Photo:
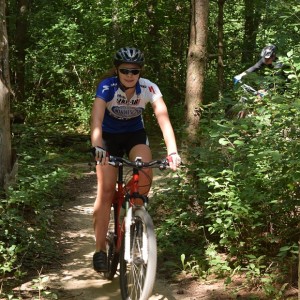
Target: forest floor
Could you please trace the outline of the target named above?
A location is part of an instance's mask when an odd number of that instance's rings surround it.
[[[77,166],[80,170],[81,176],[75,175],[66,188],[70,197],[56,214],[56,224],[54,230],[57,237],[58,248],[61,253],[61,259],[56,261],[45,269],[40,271],[38,282],[29,281],[15,288],[15,292],[23,299],[97,300],[121,300],[120,293],[118,275],[111,281],[106,280],[92,269],[92,257],[94,250],[94,238],[92,226],[92,218],[93,204],[96,193],[96,175],[86,163]],[[149,300],[200,300],[265,299],[258,290],[250,291],[243,287],[244,279],[238,276],[229,286],[225,286],[223,279],[219,280],[211,278],[205,281],[196,280],[187,275],[182,274],[171,280],[159,272],[154,289],[153,295]],[[292,289],[285,299],[297,299],[297,291]],[[46,297],[42,296],[47,293]]]

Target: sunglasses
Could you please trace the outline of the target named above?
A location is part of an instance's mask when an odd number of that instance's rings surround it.
[[[119,71],[123,74],[127,75],[131,73],[131,74],[136,75],[138,75],[139,74],[141,70],[139,69],[132,69],[120,68]]]

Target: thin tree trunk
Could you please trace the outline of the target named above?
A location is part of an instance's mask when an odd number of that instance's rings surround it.
[[[155,78],[157,78],[158,77],[160,73],[161,65],[158,59],[157,60],[157,56],[153,55],[156,51],[157,47],[157,42],[155,41],[159,40],[159,23],[157,19],[156,18],[157,0],[153,0],[146,2],[148,3],[147,12],[147,16],[149,20],[149,25],[148,30],[150,42],[148,46],[148,52],[151,54],[147,60],[149,60],[148,67],[149,68],[151,68],[153,73],[155,74]]]
[[[187,71],[186,94],[185,102],[186,106],[187,126],[187,137],[190,142],[195,141],[197,131],[198,131],[201,112],[201,104],[203,101],[204,78],[207,54],[206,52],[207,42],[208,20],[209,0],[191,0],[191,15],[190,38],[189,48],[187,60]]]
[[[107,39],[112,41],[112,48],[116,50],[127,45],[122,44],[121,46],[119,40],[123,41],[122,40],[120,37],[120,34],[121,30],[120,30],[118,22],[119,14],[118,6],[119,0],[112,0],[112,7],[113,7],[112,11],[112,15],[111,28],[111,32],[107,32],[108,35]]]
[[[11,168],[11,143],[10,120],[10,83],[9,78],[8,55],[8,48],[7,33],[5,13],[6,11],[6,0],[0,0],[0,54],[1,64],[2,68],[0,75],[0,188],[4,187],[5,176],[10,172]]]
[[[242,63],[247,63],[251,65],[251,63],[253,60],[253,56],[255,53],[256,43],[256,39],[258,31],[260,21],[261,17],[261,6],[260,8],[261,2],[258,0],[244,0],[245,6],[245,22],[243,44],[243,48],[244,50],[242,56]]]
[[[223,29],[224,19],[224,5],[226,0],[218,0],[218,62],[217,73],[218,81],[219,99],[223,98],[222,97],[224,81],[224,65],[223,61],[224,49],[224,41],[223,43],[224,35]]]

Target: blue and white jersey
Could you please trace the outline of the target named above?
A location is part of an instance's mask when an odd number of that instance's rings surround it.
[[[158,86],[147,79],[141,77],[137,83],[135,92],[131,99],[128,100],[124,91],[121,87],[117,77],[109,77],[100,82],[96,91],[96,97],[102,99],[106,102],[106,109],[102,126],[104,132],[114,133],[133,132],[144,128],[142,116],[145,107],[148,102],[152,103],[162,96]]]

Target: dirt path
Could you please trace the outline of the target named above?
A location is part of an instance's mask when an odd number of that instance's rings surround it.
[[[56,227],[54,231],[57,235],[57,243],[62,253],[61,260],[53,264],[50,268],[40,273],[49,278],[43,285],[42,289],[50,294],[45,298],[38,296],[36,291],[32,287],[32,281],[27,282],[16,288],[21,294],[26,296],[17,299],[48,299],[71,300],[121,300],[118,275],[111,281],[104,280],[103,277],[94,271],[92,267],[92,256],[94,252],[94,236],[92,222],[92,217],[93,205],[96,194],[96,175],[87,164],[78,164],[74,169],[74,174],[80,173],[81,177],[75,176],[69,183],[67,187],[70,195],[69,200],[65,202],[63,208],[56,213]],[[197,281],[185,276],[183,276],[175,282],[170,282],[162,278],[157,278],[153,293],[153,295],[149,300],[228,300],[235,299],[246,300],[251,299],[260,300],[265,299],[257,290],[252,293],[243,288],[243,278],[236,278],[230,288],[226,289],[222,279],[217,280]],[[291,300],[297,299],[297,290],[292,290],[291,297],[283,298]],[[161,176],[166,177],[166,174],[160,172]],[[52,294],[57,296],[57,298],[51,298]],[[159,179],[158,175],[153,179]]]
[[[49,277],[41,289],[51,294],[45,298],[37,295],[37,291],[33,287],[33,282],[29,281],[14,289],[19,291],[23,295],[20,299],[29,299],[33,300],[40,299],[79,300],[121,300],[118,275],[111,281],[104,280],[103,277],[95,272],[92,267],[92,257],[94,250],[94,236],[92,226],[92,216],[93,204],[96,193],[96,175],[91,171],[87,165],[80,165],[84,168],[83,177],[73,179],[68,188],[73,196],[57,214],[57,222],[55,230],[58,237],[58,244],[63,253],[59,265],[56,261],[51,268],[42,272],[42,276]],[[222,279],[218,280],[204,281],[200,282],[187,277],[182,276],[176,283],[167,281],[162,278],[157,278],[152,297],[148,300],[231,300],[235,299],[246,300],[274,300],[274,298],[264,298],[258,290],[250,292],[242,288],[243,280],[238,278],[234,282],[229,289],[226,289]],[[283,299],[293,300],[297,299],[297,290],[292,289],[290,295]],[[51,295],[56,295],[56,298],[52,298]]]
[[[47,275],[51,278],[47,284],[49,289],[57,294],[59,299],[65,300],[69,299],[100,300],[120,300],[119,279],[117,275],[112,282],[105,280],[92,269],[92,257],[94,250],[94,238],[92,226],[92,214],[93,204],[96,193],[96,174],[86,165],[81,165],[84,169],[82,178],[73,180],[70,184],[69,188],[71,193],[75,197],[66,203],[57,216],[57,232],[60,236],[59,243],[64,250],[64,256],[60,266],[57,270],[53,270]],[[188,284],[172,284],[160,278],[156,282],[153,295],[149,300],[194,300],[199,299],[203,300],[210,299],[232,299],[234,298],[223,297],[224,287],[218,283],[203,285],[197,283],[192,285]]]
[[[94,172],[90,172],[88,166],[83,178],[74,180],[74,184],[71,188],[75,197],[73,201],[66,203],[64,209],[60,212],[58,217],[62,223],[57,225],[61,235],[61,243],[65,249],[65,258],[60,270],[49,275],[51,279],[49,287],[59,292],[59,299],[99,299],[103,300],[108,299],[120,299],[119,282],[117,277],[111,282],[104,279],[92,269],[92,257],[94,250],[94,238],[92,226],[92,214],[93,204],[96,193],[96,178]],[[164,282],[158,281],[154,293],[156,295],[150,298],[154,300],[163,299],[175,299],[169,291]]]
[[[56,267],[47,272],[42,273],[50,279],[46,282],[47,290],[58,296],[51,299],[70,300],[121,300],[118,273],[113,281],[107,281],[92,269],[92,256],[94,252],[94,237],[92,225],[92,218],[93,204],[96,193],[96,175],[86,163],[78,166],[83,174],[79,179],[75,177],[69,184],[68,189],[71,195],[70,200],[65,203],[63,208],[57,214],[57,224],[55,230],[59,239],[58,244],[63,253],[60,265],[54,264]],[[265,299],[259,292],[249,293],[242,287],[243,280],[237,278],[230,289],[226,289],[222,279],[218,280],[204,281],[200,282],[184,276],[175,283],[169,282],[162,278],[157,278],[152,297],[148,300],[225,300],[238,299],[242,300],[251,299]],[[296,291],[293,291],[292,296],[284,299],[295,299]],[[35,298],[29,299],[49,299],[51,298]]]

